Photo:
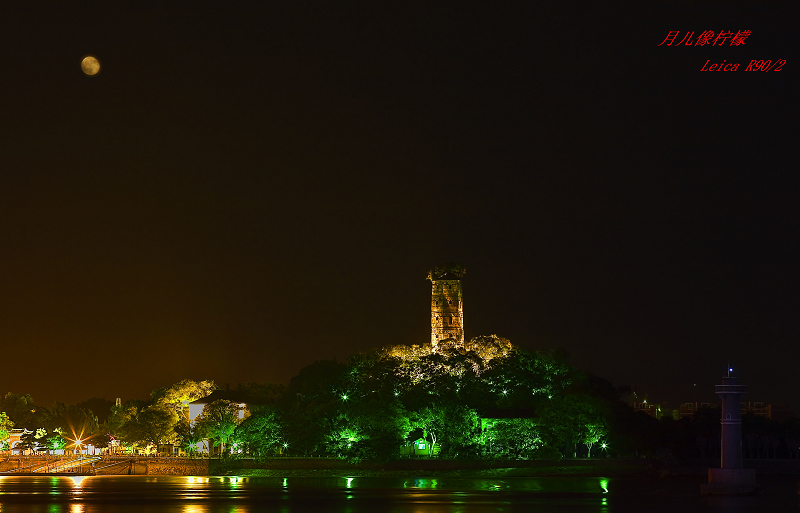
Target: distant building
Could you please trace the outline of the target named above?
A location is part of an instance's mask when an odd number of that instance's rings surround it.
[[[741,415],[751,414],[757,416],[772,419],[772,404],[761,402],[746,402],[742,401],[740,404]]]
[[[642,402],[633,402],[628,404],[637,412],[641,412],[646,414],[656,419],[660,419],[663,415],[661,405],[656,403],[650,403],[646,400]]]
[[[9,430],[8,447],[12,452],[12,454],[22,454],[18,447],[21,442],[21,437],[27,433],[32,433],[28,430],[23,428],[17,428]]]
[[[425,456],[427,457],[436,456],[440,453],[441,447],[437,444],[432,444],[430,440],[423,436],[422,430],[415,430],[407,436],[406,444],[401,449],[400,454],[403,456]]]
[[[427,278],[432,284],[431,313],[431,345],[434,351],[438,348],[441,343],[464,346],[463,297],[461,279],[466,271],[464,267],[456,264],[446,264],[435,268],[430,271]]]
[[[682,403],[677,411],[678,412],[676,420],[687,417],[693,417],[697,413],[698,409],[703,408],[714,408],[717,406],[706,402],[690,402],[688,403]]]

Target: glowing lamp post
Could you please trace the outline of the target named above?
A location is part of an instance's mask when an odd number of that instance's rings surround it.
[[[80,473],[82,473],[82,460],[81,445],[82,441],[78,438],[75,442],[75,446],[76,445],[79,458],[77,459],[79,460],[78,471]]]

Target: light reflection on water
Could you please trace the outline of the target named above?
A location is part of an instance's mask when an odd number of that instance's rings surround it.
[[[287,513],[294,511],[326,511],[346,513],[371,513],[378,510],[396,513],[482,513],[491,511],[548,513],[565,511],[600,513],[629,513],[643,511],[746,513],[752,511],[798,511],[797,479],[788,477],[778,482],[762,497],[735,498],[699,496],[699,479],[660,480],[653,478],[560,477],[486,479],[436,477],[395,478],[344,477],[340,478],[257,477],[100,476],[42,477],[5,476],[0,479],[0,513],[130,513],[144,511],[151,513],[253,513],[264,511]]]

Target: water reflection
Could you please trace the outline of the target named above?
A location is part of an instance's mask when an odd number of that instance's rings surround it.
[[[785,478],[780,488],[767,489],[763,497],[700,497],[699,483],[692,479],[576,477],[481,479],[452,477],[388,478],[346,477],[307,478],[293,477],[244,477],[112,476],[14,477],[0,478],[0,513],[218,513],[257,513],[264,511],[287,513],[302,511],[328,511],[336,513],[370,513],[377,511],[393,513],[485,513],[496,511],[550,513],[566,511],[581,513],[637,513],[641,511],[695,513],[710,511],[721,513],[745,513],[761,511],[798,511],[797,478]]]
[[[207,513],[208,511],[207,506],[199,504],[187,504],[182,508],[182,513]]]
[[[73,486],[78,489],[82,487],[83,482],[90,476],[72,476],[67,479],[69,479],[73,482]]]
[[[421,478],[416,479],[406,480],[403,485],[404,488],[433,489],[437,488],[439,482],[434,478],[431,479]]]

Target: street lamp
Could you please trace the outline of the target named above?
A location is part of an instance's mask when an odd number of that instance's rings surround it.
[[[79,458],[79,473],[82,473],[82,462],[81,443],[82,441],[78,438],[75,442],[75,444],[77,448]]]

